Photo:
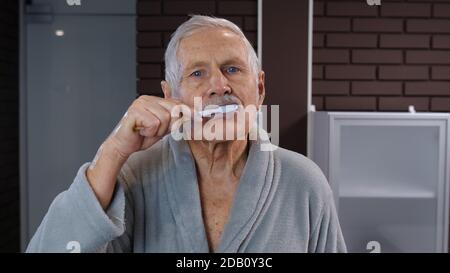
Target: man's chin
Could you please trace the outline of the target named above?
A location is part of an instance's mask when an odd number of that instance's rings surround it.
[[[190,123],[184,123],[180,135],[177,130],[171,132],[175,134],[174,138],[178,140],[185,139],[183,140],[206,141],[214,141],[218,143],[227,141],[246,140],[249,132],[249,122],[245,120],[235,118],[234,115],[228,116],[223,115],[219,116],[215,116],[208,118],[202,118],[202,120],[197,120]]]
[[[236,141],[244,141],[242,140],[233,140],[217,139],[209,140],[203,139],[201,140],[190,140],[193,142],[200,142],[212,144],[225,144],[230,143]]]
[[[214,128],[208,127],[204,127],[196,130],[196,133],[192,132],[190,140],[209,141],[220,143],[221,142],[245,140],[247,139],[248,131],[244,129],[237,131],[234,123],[232,124],[227,124],[229,127],[224,126],[220,128],[218,127]]]

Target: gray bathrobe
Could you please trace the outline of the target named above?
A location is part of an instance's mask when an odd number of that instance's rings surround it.
[[[82,252],[208,252],[209,248],[202,216],[202,211],[194,161],[188,145],[185,141],[176,141],[169,135],[147,150],[135,153],[127,161],[120,172],[112,201],[106,211],[102,209],[86,178],[85,172],[89,163],[82,165],[71,186],[55,198],[41,224],[28,245],[27,252],[68,252],[74,241]],[[262,151],[261,146],[262,141],[251,141],[248,158],[235,195],[231,211],[216,252],[345,252],[346,248],[339,224],[331,190],[321,170],[311,161],[302,155],[280,148],[273,151]]]

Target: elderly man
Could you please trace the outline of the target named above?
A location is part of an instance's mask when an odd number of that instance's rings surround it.
[[[81,252],[345,252],[346,249],[333,201],[332,193],[323,174],[317,166],[302,155],[279,148],[275,150],[262,149],[263,140],[259,137],[251,141],[249,136],[255,119],[254,115],[246,115],[243,122],[237,121],[236,115],[248,106],[261,107],[265,95],[264,76],[253,48],[238,27],[227,20],[204,16],[194,16],[179,27],[173,35],[165,53],[166,72],[165,79],[161,84],[165,98],[142,96],[134,101],[116,128],[100,147],[93,161],[82,165],[71,187],[56,197],[28,247],[28,252],[67,252],[74,244]],[[176,139],[172,133],[175,123],[192,125],[200,117],[200,131],[210,122],[220,121],[225,129],[221,133],[217,124],[215,137],[185,138],[196,134],[195,126],[182,127],[184,138]],[[229,134],[229,128],[243,131],[245,138],[238,138],[236,133]],[[177,107],[191,110],[175,116],[173,110]],[[204,109],[215,109],[216,114],[201,115]],[[202,100],[201,110],[194,105],[195,98]],[[231,113],[218,113],[232,105]],[[227,138],[221,138],[226,132]]]

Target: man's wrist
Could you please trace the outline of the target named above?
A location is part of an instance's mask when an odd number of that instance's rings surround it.
[[[122,166],[124,162],[128,159],[129,155],[125,155],[118,150],[116,144],[114,140],[110,138],[108,138],[102,145],[102,149],[104,154],[104,158],[108,160],[111,164],[118,165]]]
[[[107,140],[100,147],[94,159],[91,163],[86,172],[86,176],[100,203],[105,210],[112,197],[119,172],[121,168],[127,159],[127,158],[122,155],[115,149],[114,144]]]

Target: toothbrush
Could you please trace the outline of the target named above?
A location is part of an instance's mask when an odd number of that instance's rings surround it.
[[[218,113],[225,114],[237,111],[239,109],[239,105],[237,104],[231,104],[227,105],[219,106],[218,107],[210,109],[206,109],[202,111],[199,111],[196,113],[202,117],[210,117],[211,115],[220,114]],[[143,127],[138,126],[133,129],[136,131],[143,129],[145,128]]]
[[[234,112],[238,110],[239,106],[238,104],[231,104],[227,105],[219,106],[217,107],[212,109],[208,109],[201,111],[198,112],[198,114],[202,117],[209,117],[212,115],[222,113],[220,114],[224,114]]]

